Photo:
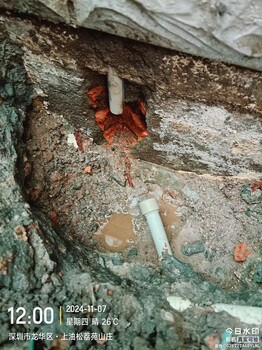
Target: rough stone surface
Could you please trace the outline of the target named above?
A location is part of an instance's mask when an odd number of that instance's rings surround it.
[[[143,140],[143,143],[150,143],[151,145],[145,145],[144,152],[139,149],[139,154],[140,158],[165,164],[174,169],[178,170],[195,171],[199,173],[211,173],[219,175],[240,175],[244,173],[261,173],[262,169],[262,121],[260,117],[235,113],[230,113],[224,109],[216,107],[207,107],[206,105],[179,101],[174,104],[169,100],[159,105],[157,109],[151,109],[153,103],[148,102],[150,106],[149,114],[147,120],[151,138]],[[152,152],[148,152],[151,147],[153,148]]]
[[[118,326],[88,326],[88,332],[111,332],[115,335],[112,341],[99,345],[101,349],[160,349],[198,350],[215,334],[223,335],[226,327],[250,327],[224,312],[217,314],[206,306],[216,303],[235,303],[262,307],[259,287],[261,280],[261,189],[252,187],[260,178],[259,168],[252,176],[248,173],[253,170],[248,162],[246,169],[241,162],[233,170],[238,174],[243,167],[244,176],[197,175],[198,169],[192,166],[190,173],[172,169],[132,158],[129,150],[117,145],[105,145],[94,121],[94,114],[85,95],[86,89],[101,84],[105,84],[104,73],[103,37],[76,30],[58,29],[48,24],[1,17],[0,58],[0,245],[0,345],[2,349],[17,349],[17,345],[8,340],[9,332],[31,331],[30,325],[10,325],[7,312],[8,308],[24,305],[30,311],[36,306],[55,308],[55,324],[35,327],[34,331],[53,332],[57,335],[87,330],[82,326],[58,325],[59,305],[76,304],[106,304],[108,309],[100,317],[117,317],[120,321]],[[136,63],[127,64],[125,73],[128,97],[132,99],[143,91],[148,105],[148,126],[152,133],[150,143],[158,134],[152,111],[159,110],[168,86],[166,81],[162,91],[153,79],[154,65],[150,65],[155,54],[162,55],[161,50],[147,47],[152,56],[148,61],[150,74],[146,77],[144,64],[136,71]],[[118,253],[106,250],[97,243],[95,235],[113,213],[127,213],[131,215],[136,238],[129,249]],[[138,208],[138,201],[152,195],[159,200],[162,216],[175,257],[165,257],[162,262],[158,262],[148,227]],[[238,123],[238,142],[241,132],[242,120],[249,137],[243,132],[242,136],[247,142],[258,137],[251,124],[259,128],[258,116],[248,115],[247,105],[244,101],[245,115],[231,113],[232,123]],[[180,312],[174,311],[166,299],[171,295],[186,297],[197,306],[193,309]],[[253,253],[242,265],[233,261],[234,246],[245,240]],[[180,252],[183,244],[201,239],[205,244],[206,252],[186,257]],[[69,341],[64,345],[71,349],[95,349],[99,346],[95,341]],[[131,53],[135,44],[112,38],[112,45],[126,45],[123,61],[137,57]],[[254,89],[256,109],[259,105],[257,73],[244,71],[242,75],[251,79]],[[82,153],[77,144],[69,142],[76,131],[82,133],[85,146]],[[130,83],[128,79],[137,82],[136,72],[140,72],[145,87]],[[38,345],[49,349],[56,347],[50,340]],[[125,184],[127,173],[133,178],[134,188]],[[209,132],[216,130],[215,120],[210,117]],[[69,54],[75,40],[80,52]],[[184,109],[186,97],[182,101],[176,100],[176,107]],[[216,173],[217,162],[213,161],[208,171]],[[141,142],[135,151],[142,155],[144,146]],[[19,342],[19,348],[28,349],[28,342]],[[85,33],[89,35],[91,49],[83,38]],[[218,126],[228,132],[219,118]],[[239,80],[240,71],[232,68]],[[88,165],[92,168],[91,173],[84,171]],[[113,55],[115,64],[123,64]],[[171,101],[166,99],[167,109]]]
[[[27,21],[15,21],[5,18],[3,28],[12,33],[12,38],[25,47],[25,65],[31,79],[38,88],[37,93],[48,98],[49,108],[58,114],[63,114],[77,127],[88,127],[87,133],[97,142],[101,141],[101,134],[96,126],[93,118],[87,117],[93,112],[85,95],[85,91],[96,85],[106,85],[105,75],[109,66],[113,66],[124,79],[127,99],[131,100],[141,95],[147,106],[146,119],[150,136],[141,142],[137,153],[134,149],[133,154],[137,157],[164,165],[176,170],[194,171],[200,173],[208,173],[220,175],[237,175],[261,172],[261,121],[262,101],[261,92],[262,82],[260,74],[216,63],[172,54],[161,49],[129,43],[110,37],[106,38],[99,34],[90,32],[56,28],[42,25],[39,31],[37,25]],[[122,52],[121,63],[118,59],[118,50]],[[50,73],[53,77],[52,81],[47,80]],[[63,46],[63,53],[57,48]]]
[[[69,2],[64,0],[34,1],[30,0],[22,1],[13,0],[9,1],[1,0],[0,6],[14,10],[37,15],[46,19],[94,29],[174,49],[191,54],[241,65],[255,69],[262,70],[261,25],[261,17],[262,7],[259,0],[242,0],[225,3],[209,0],[203,1],[200,5],[198,0],[190,0],[186,2],[182,0],[175,1],[123,0],[114,2],[97,0],[91,2],[84,0],[73,0]]]
[[[197,254],[205,252],[205,247],[202,241],[200,239],[199,241],[195,241],[190,243],[185,244],[182,248],[182,253],[187,256],[190,256],[194,254]]]

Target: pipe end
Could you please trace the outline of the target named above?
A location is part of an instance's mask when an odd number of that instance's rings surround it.
[[[123,113],[124,99],[124,86],[123,79],[122,79],[118,76],[117,75],[111,67],[109,67],[108,74],[108,82],[109,102],[109,106],[111,113],[115,114],[116,115],[120,115]]]
[[[143,215],[145,215],[149,213],[154,211],[158,211],[159,210],[159,206],[157,200],[155,198],[152,198],[144,200],[143,201],[139,203],[140,208]]]

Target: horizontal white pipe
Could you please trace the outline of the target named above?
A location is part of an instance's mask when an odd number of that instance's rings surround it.
[[[226,312],[232,316],[239,319],[241,322],[249,324],[260,325],[262,324],[262,308],[250,306],[232,304],[216,303],[211,306],[215,312]],[[189,308],[196,307],[189,300],[178,296],[167,296],[167,300],[172,308],[176,310],[181,312]]]
[[[109,103],[110,112],[116,115],[119,115],[123,113],[124,97],[124,86],[123,81],[120,77],[116,75],[112,68],[109,68],[108,73],[108,83]]]
[[[159,258],[160,257],[165,253],[172,255],[172,253],[166,234],[162,221],[159,214],[159,207],[157,202],[155,198],[151,198],[140,202],[140,208],[142,212],[143,215],[145,215],[148,224],[151,232],[152,237],[154,241]]]
[[[252,324],[261,325],[262,323],[262,308],[249,306],[242,305],[228,304],[218,303],[211,306],[213,307],[215,312],[219,312],[224,311],[231,315],[232,316],[238,318],[243,322],[248,324]]]

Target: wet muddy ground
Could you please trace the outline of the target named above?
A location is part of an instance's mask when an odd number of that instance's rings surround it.
[[[157,266],[158,261],[154,245],[145,221],[140,212],[138,203],[145,198],[155,197],[159,201],[161,216],[169,238],[174,254],[183,261],[192,264],[194,270],[202,273],[210,280],[228,288],[241,289],[241,280],[252,284],[252,276],[260,259],[261,238],[261,188],[252,190],[252,185],[260,182],[259,178],[223,177],[208,175],[199,175],[187,172],[172,172],[166,168],[133,158],[130,152],[132,147],[114,142],[109,143],[105,140],[101,145],[95,144],[92,138],[86,134],[84,128],[77,130],[62,116],[49,112],[47,102],[38,99],[33,102],[33,106],[27,118],[24,136],[25,146],[24,160],[25,182],[25,192],[31,206],[44,213],[51,221],[56,231],[73,241],[78,240],[88,249],[105,253],[114,252],[119,253],[119,259],[126,259],[130,262],[135,261]],[[244,263],[235,262],[234,253],[237,246],[245,241],[251,254]],[[95,112],[91,111],[84,118],[95,118]],[[126,180],[129,175],[130,183]]]

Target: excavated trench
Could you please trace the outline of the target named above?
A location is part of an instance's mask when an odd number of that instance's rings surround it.
[[[253,142],[254,153],[258,148],[260,122],[259,113],[247,114],[248,107],[236,105],[236,113],[231,101],[222,106],[211,101],[203,106],[203,100],[189,99],[167,95],[148,80],[144,79],[146,64],[148,72],[155,69],[150,63],[157,51],[161,56],[161,49],[146,47],[148,58],[135,73],[128,62],[125,85],[126,102],[141,100],[147,111],[145,118],[148,136],[134,142],[129,141],[137,138],[135,121],[119,133],[115,123],[106,127],[114,137],[104,140],[103,131],[96,123],[96,113],[86,93],[96,86],[106,86],[106,72],[98,61],[105,59],[102,34],[60,27],[56,30],[52,24],[6,18],[5,32],[1,37],[0,55],[1,63],[0,96],[1,140],[0,266],[1,306],[0,344],[2,349],[28,349],[28,341],[10,341],[10,332],[53,333],[53,339],[39,339],[35,341],[35,349],[190,349],[213,349],[220,344],[227,328],[259,327],[227,312],[215,312],[211,305],[217,303],[235,304],[261,307],[261,243],[259,239],[261,230],[261,161],[243,148]],[[149,230],[138,206],[140,201],[153,196],[159,201],[161,215],[174,255],[159,262]],[[19,306],[31,310],[36,306],[53,308],[55,315],[52,325],[10,324],[7,308]],[[82,313],[66,312],[66,305],[106,305],[105,311],[86,313],[89,318],[99,317],[101,323],[81,325],[68,322],[68,318],[84,317]],[[223,145],[226,129],[239,127],[241,135],[232,132],[236,140],[233,156],[225,152]],[[108,36],[115,50],[140,50],[142,45]],[[178,309],[169,297],[188,299],[192,303],[189,308]],[[107,63],[119,64],[121,73],[122,61],[142,58],[136,54],[110,60],[110,49]],[[193,129],[196,147],[190,149],[187,137]],[[112,334],[112,340],[100,339],[90,334]],[[210,149],[202,142],[205,136],[210,140],[217,140]],[[76,333],[86,334],[86,340],[67,336]],[[93,45],[91,52],[86,47],[85,32]],[[65,309],[63,323],[59,322],[60,305]],[[175,151],[169,147],[176,136],[178,141]],[[102,319],[118,320],[117,323],[103,324]],[[81,48],[77,54],[67,51],[73,47]],[[23,27],[23,45],[17,32]],[[222,131],[222,138],[218,139],[217,130]],[[252,78],[252,73],[245,69],[245,74]],[[201,130],[201,121],[208,123]],[[98,60],[91,62],[91,54]],[[245,250],[238,248],[245,242]]]

